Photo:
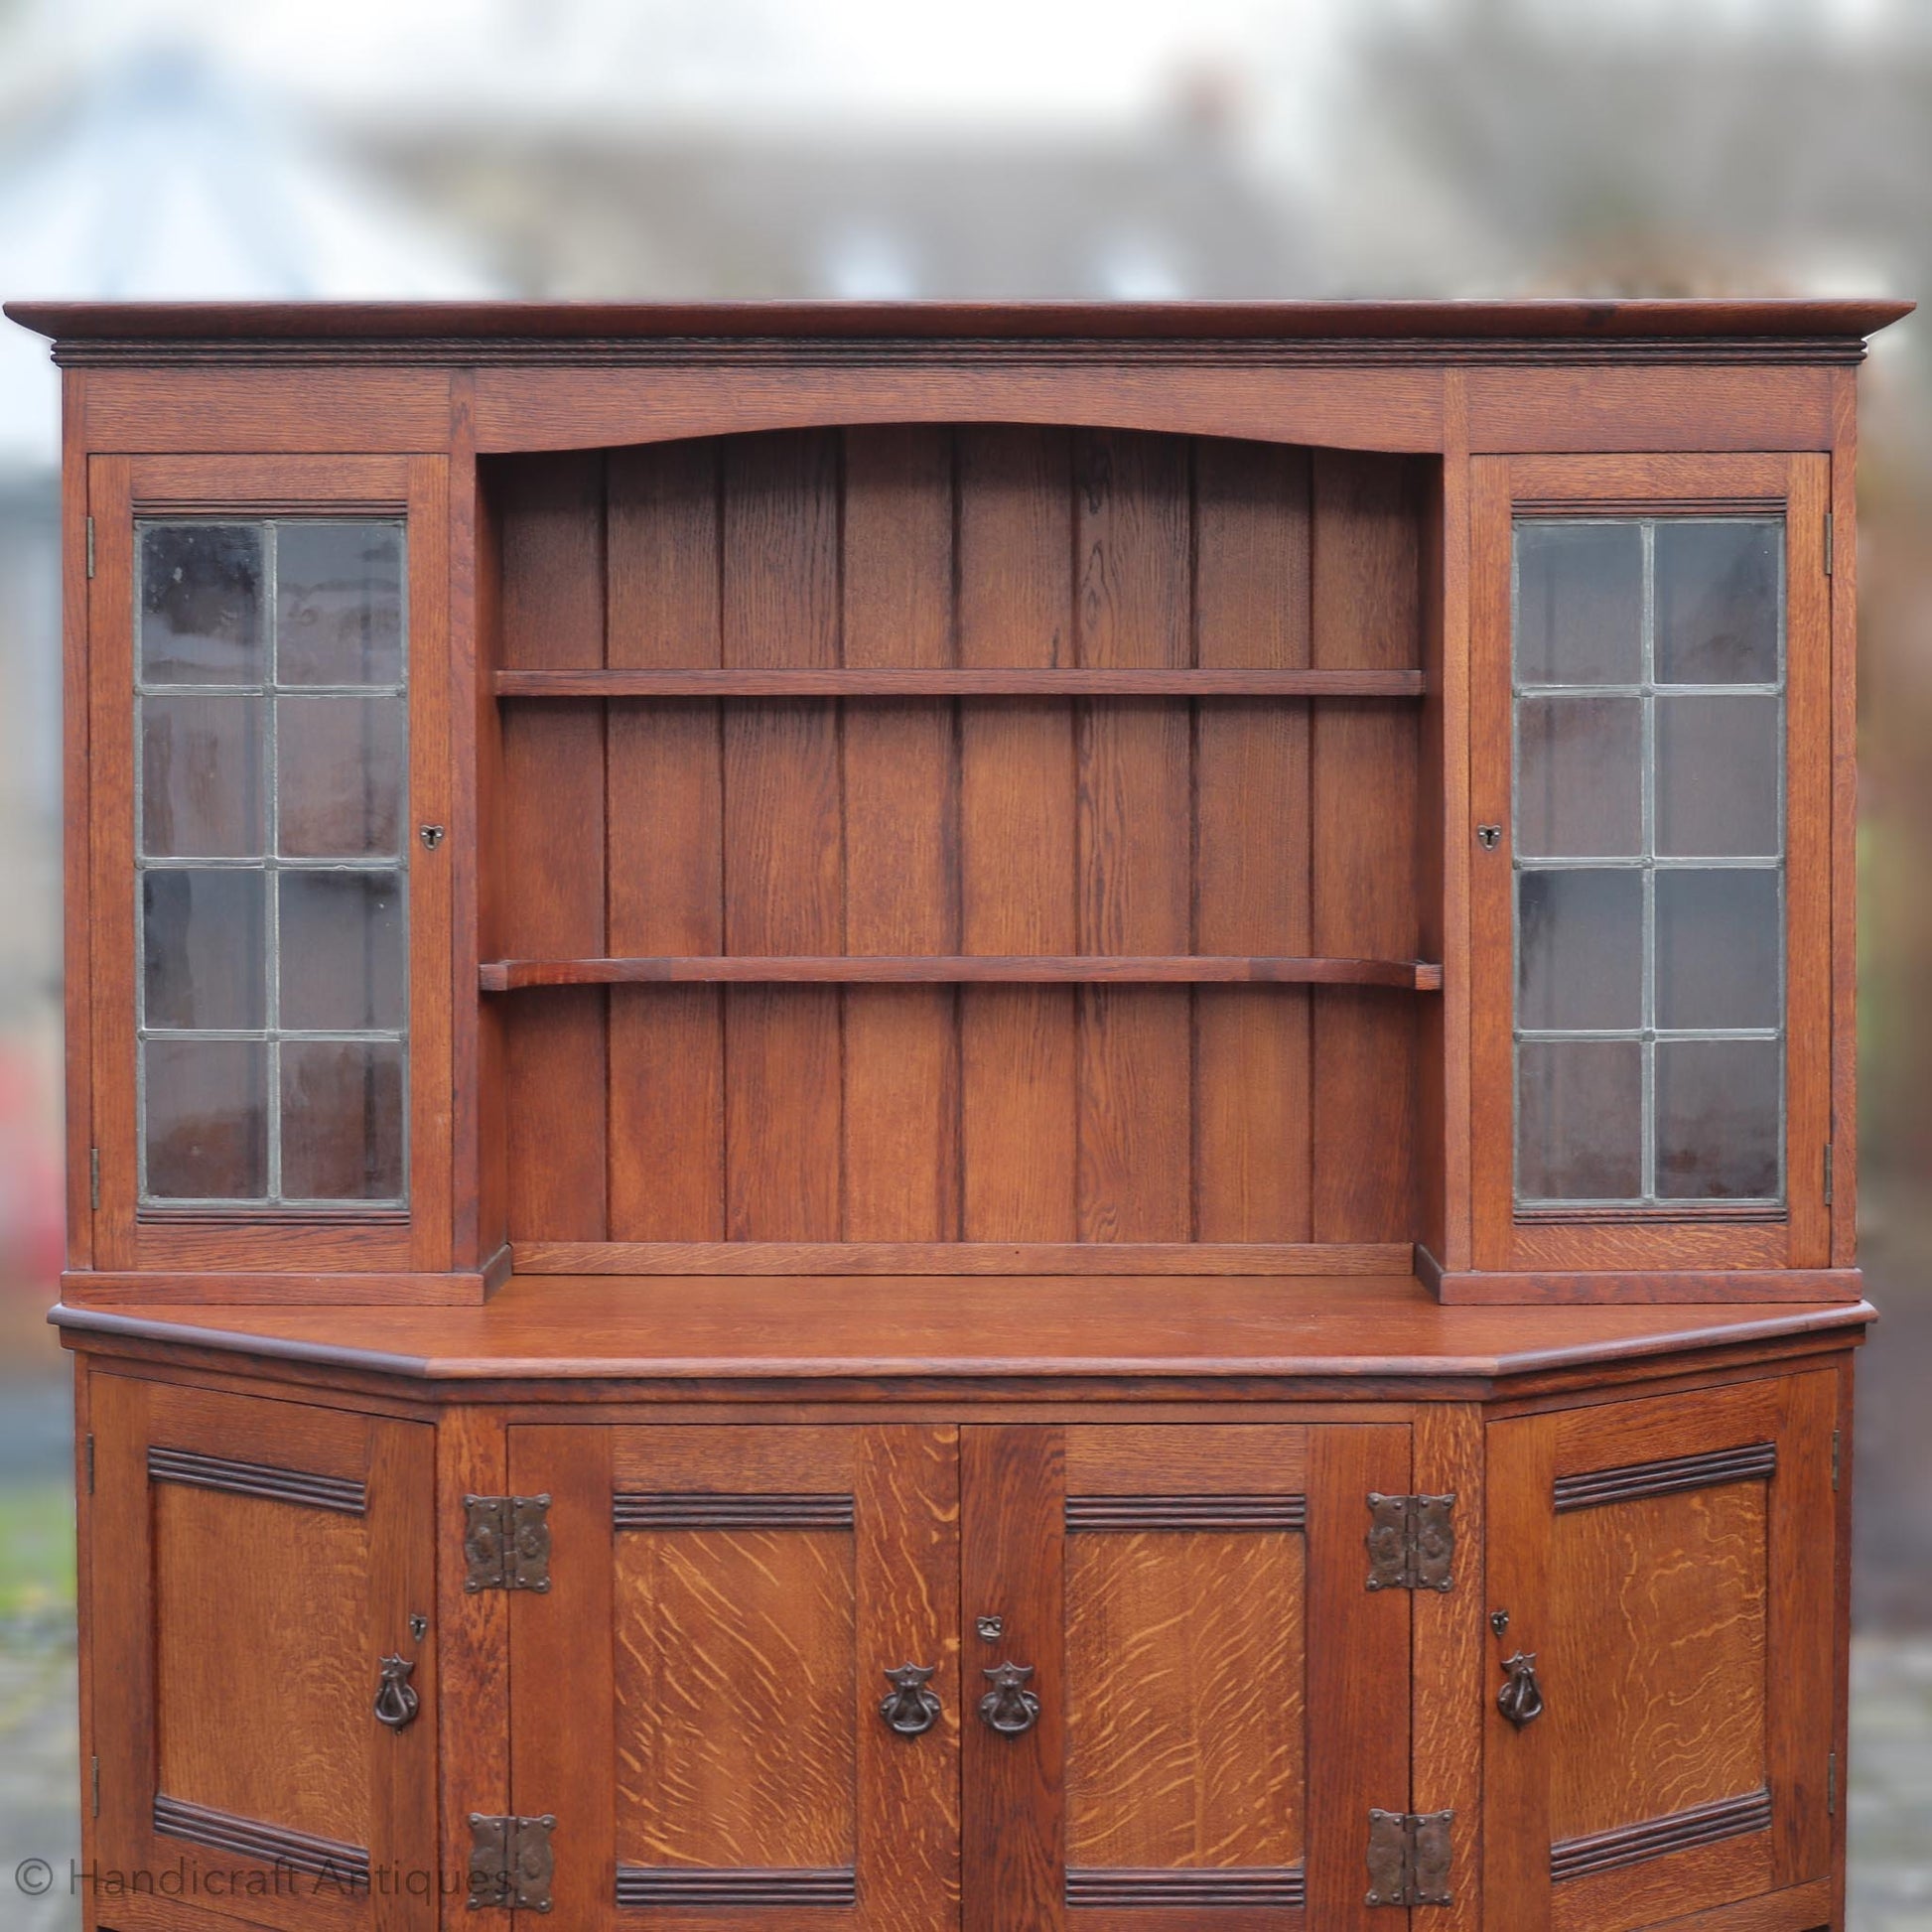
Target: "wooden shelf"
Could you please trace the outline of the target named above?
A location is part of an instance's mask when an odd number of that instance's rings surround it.
[[[1015,668],[919,669],[525,669],[496,671],[492,684],[497,697],[520,699],[720,699],[1022,697],[1218,697],[1406,699],[1422,696],[1426,684],[1421,670]]]
[[[1356,985],[1419,991],[1441,991],[1444,969],[1438,964],[1415,961],[1324,957],[1190,955],[1012,956],[740,956],[526,959],[483,962],[479,978],[486,993],[559,986],[726,982],[745,983],[949,984],[954,983],[1075,984],[1168,984],[1252,983]]]

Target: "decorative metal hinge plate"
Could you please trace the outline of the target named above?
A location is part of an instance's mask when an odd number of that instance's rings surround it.
[[[551,1911],[554,1859],[550,1838],[556,1818],[470,1815],[473,1842],[469,1861],[469,1910],[493,1909]]]
[[[1372,1523],[1366,1539],[1371,1566],[1365,1587],[1371,1591],[1392,1588],[1447,1590],[1451,1589],[1454,1543],[1452,1520],[1454,1494],[1404,1496],[1370,1492],[1367,1498]]]
[[[1408,1907],[1453,1903],[1449,1883],[1451,1857],[1450,1827],[1455,1813],[1451,1810],[1421,1814],[1402,1814],[1370,1809],[1367,1861],[1370,1882],[1365,1901],[1368,1906]]]
[[[547,1591],[550,1587],[549,1569],[551,1534],[547,1520],[550,1495],[530,1497],[465,1495],[466,1525],[464,1552],[467,1565],[466,1589],[472,1593],[491,1589]]]

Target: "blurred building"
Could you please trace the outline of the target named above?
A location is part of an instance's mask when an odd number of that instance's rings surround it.
[[[1217,89],[1204,81],[1152,123],[1063,134],[1022,127],[947,136],[801,128],[778,134],[713,126],[388,124],[363,130],[361,149],[411,201],[473,238],[517,293],[554,297],[1158,299],[1276,296],[1308,287],[1312,267],[1283,187],[1251,166]]]

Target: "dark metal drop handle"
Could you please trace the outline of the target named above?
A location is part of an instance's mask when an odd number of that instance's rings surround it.
[[[420,1708],[420,1697],[409,1681],[415,1667],[414,1661],[392,1654],[380,1659],[380,1678],[373,1708],[377,1721],[394,1730],[402,1730],[414,1721]]]
[[[1034,1667],[1005,1663],[983,1672],[994,1687],[980,1702],[979,1711],[982,1720],[990,1728],[1004,1735],[1019,1735],[1032,1728],[1037,1721],[1040,1708],[1039,1698],[1025,1686],[1034,1674]]]
[[[882,1719],[894,1732],[908,1737],[923,1734],[937,1723],[942,1709],[939,1697],[927,1687],[936,1667],[924,1667],[909,1664],[883,1672],[895,1689],[882,1702],[880,1708]]]
[[[1536,1657],[1534,1653],[1519,1652],[1504,1660],[1503,1667],[1508,1674],[1508,1681],[1498,1692],[1497,1703],[1499,1711],[1519,1730],[1544,1714],[1545,1704],[1536,1675]]]

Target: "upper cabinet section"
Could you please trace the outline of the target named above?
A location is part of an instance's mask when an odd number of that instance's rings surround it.
[[[1829,607],[1826,568],[1827,464],[1821,457],[1683,462],[1488,461],[1479,464],[1473,735],[1477,813],[1498,828],[1474,860],[1479,1105],[1510,1132],[1478,1139],[1479,1266],[1822,1266],[1829,1109]]]
[[[1893,303],[1559,304],[27,306],[66,371],[69,702],[69,1204],[74,1296],[471,1301],[504,1273],[1421,1275],[1447,1300],[1834,1298],[1854,1295],[1853,371]]]
[[[393,1269],[442,1262],[447,1243],[447,1108],[436,1106],[434,1057],[447,1050],[448,962],[425,947],[447,930],[447,853],[419,831],[445,818],[443,596],[428,594],[445,553],[441,460],[95,460],[88,475],[96,570],[89,606],[94,1164],[98,1165],[97,1259],[115,1267],[274,1268],[303,1255],[311,1266]]]

